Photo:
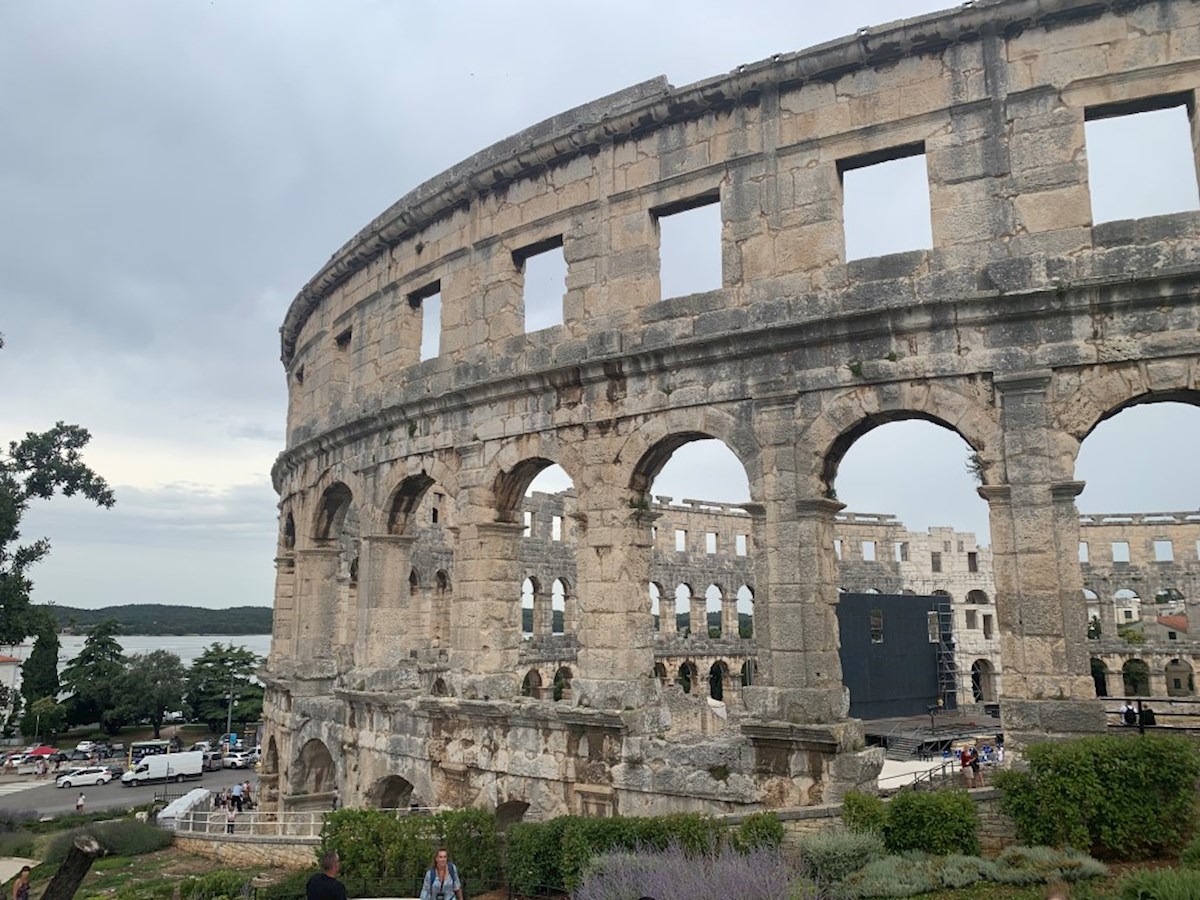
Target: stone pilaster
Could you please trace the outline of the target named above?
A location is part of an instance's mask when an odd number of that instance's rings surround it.
[[[998,619],[1004,668],[1004,692],[1000,703],[1006,738],[1017,747],[1042,736],[1102,732],[1105,725],[1101,705],[1095,701],[1086,642],[1086,613],[1082,595],[1082,576],[1078,563],[1078,514],[1073,501],[1083,484],[1060,478],[1057,470],[1056,435],[1050,427],[1046,394],[1050,373],[1037,372],[995,379],[1002,410],[1004,468],[1009,483],[983,486],[978,491],[989,503]]]
[[[547,635],[551,633],[553,620],[552,597],[550,590],[546,586],[534,581],[535,587],[533,598],[533,611],[532,634],[537,635]]]
[[[461,524],[454,562],[457,600],[453,606],[451,667],[459,672],[464,697],[496,699],[516,695],[520,684],[517,669],[521,622],[520,586],[522,580],[518,554],[518,545],[524,529],[522,524],[506,522],[475,522]]]
[[[674,594],[660,593],[659,604],[659,632],[665,636],[672,636],[677,633],[676,602]]]
[[[291,655],[294,644],[296,623],[296,568],[294,551],[288,551],[275,559],[276,577],[270,657],[281,660]]]
[[[315,547],[296,551],[296,579],[299,586],[296,608],[295,642],[293,656],[299,669],[313,664],[322,669],[329,668],[332,675],[333,646],[337,609],[338,590],[337,573],[340,554],[336,547]]]
[[[728,639],[736,639],[738,635],[738,621],[737,598],[736,594],[731,594],[723,597],[722,602],[722,637]]]

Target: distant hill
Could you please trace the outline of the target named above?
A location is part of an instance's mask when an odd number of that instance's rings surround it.
[[[131,604],[95,609],[85,609],[66,606],[49,606],[61,629],[80,632],[107,619],[116,620],[121,627],[121,633],[129,635],[247,635],[270,634],[272,629],[272,609],[268,607],[248,606],[219,609],[158,604]]]

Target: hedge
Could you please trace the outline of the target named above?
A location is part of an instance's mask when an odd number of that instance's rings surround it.
[[[446,847],[465,882],[482,887],[492,887],[501,881],[501,866],[493,815],[476,809],[451,810],[431,815],[398,815],[382,810],[339,809],[326,816],[318,857],[331,849],[338,852],[344,870],[365,883],[395,885],[407,893],[417,893],[437,847]]]
[[[882,838],[889,853],[898,854],[908,851],[920,851],[937,855],[959,854],[972,855],[979,853],[977,811],[968,794],[961,790],[946,790],[931,792],[903,790],[885,804],[876,796],[850,791],[843,800],[843,820],[850,830],[877,834]]]
[[[1001,809],[1015,821],[1020,839],[1025,843],[1078,848],[1104,859],[1146,859],[1174,853],[1186,845],[1195,828],[1195,799],[1200,770],[1200,750],[1187,737],[1149,733],[1141,736],[1105,736],[1084,738],[1062,743],[1034,745],[1028,748],[1029,772],[1000,772],[994,782],[1002,790]]]

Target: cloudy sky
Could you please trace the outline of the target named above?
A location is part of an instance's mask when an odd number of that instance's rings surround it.
[[[10,0],[0,10],[0,326],[8,346],[0,353],[0,440],[47,428],[59,419],[86,425],[95,436],[87,458],[117,489],[118,506],[104,513],[64,500],[38,508],[27,520],[26,537],[50,535],[55,551],[35,573],[38,600],[83,607],[129,602],[172,602],[215,606],[271,603],[276,506],[267,471],[282,445],[286,393],[276,332],[292,296],[336,248],[407,190],[470,154],[552,114],[662,73],[678,86],[942,4],[925,0],[848,0],[839,4],[681,2],[580,4],[260,0],[110,0],[104,3]],[[912,525],[952,524],[986,534],[986,512],[964,470],[965,448],[955,437],[930,426],[898,424],[864,438],[843,465],[838,494],[855,509],[896,512]],[[1097,434],[1084,509],[1196,508],[1198,498],[1191,458],[1170,453],[1198,442],[1200,427],[1190,410],[1151,409],[1127,412]],[[739,473],[712,469],[699,457],[674,465],[655,490],[662,493],[740,500]],[[1195,179],[1186,191],[1167,183],[1167,193],[1194,206]]]

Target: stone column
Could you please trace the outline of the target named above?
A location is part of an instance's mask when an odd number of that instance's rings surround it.
[[[1079,523],[1074,499],[1084,485],[1064,479],[1056,469],[1064,437],[1055,433],[1050,424],[1046,394],[1050,379],[1048,371],[995,379],[1002,412],[1004,469],[1009,483],[984,486],[978,492],[989,502],[999,628],[1005,677],[1001,708],[1006,737],[1017,747],[1040,736],[1103,732],[1105,724],[1101,706],[1094,698],[1086,639],[1086,613],[1082,598],[1082,574],[1078,562]]]
[[[296,615],[295,555],[293,550],[280,555],[275,559],[276,577],[270,657],[280,662],[291,654],[294,646],[294,635]]]
[[[1105,678],[1108,696],[1109,698],[1125,696],[1125,690],[1123,673],[1120,668],[1113,669],[1109,668],[1106,672]]]
[[[299,586],[296,608],[295,642],[293,655],[300,668],[328,669],[327,675],[333,675],[333,643],[338,592],[337,571],[340,554],[336,547],[315,547],[296,551],[296,580]]]
[[[726,639],[737,639],[739,634],[738,629],[737,595],[723,595],[722,602],[722,637]]]
[[[537,635],[548,635],[552,633],[553,612],[552,607],[552,593],[539,581],[535,581],[535,590],[533,596],[533,613],[532,634]]]
[[[665,636],[673,636],[677,634],[676,602],[673,594],[660,593],[659,604],[659,620],[660,624],[659,633]]]
[[[460,521],[459,539],[454,558],[456,602],[453,607],[451,664],[462,680],[462,696],[471,699],[510,697],[518,693],[520,685],[517,668],[521,625],[520,593],[522,578],[518,556],[519,542],[525,528],[520,523],[487,521],[464,522]],[[459,511],[462,516],[482,517],[488,510]]]
[[[377,534],[365,536],[362,540],[359,592],[360,604],[356,657],[370,667],[389,667],[408,659],[410,650],[428,647],[427,611],[416,609],[411,596],[407,576],[411,569],[411,554],[415,537],[408,535]]]
[[[1166,698],[1168,695],[1167,678],[1165,670],[1151,668],[1149,674],[1149,695],[1154,698]]]
[[[689,606],[689,632],[691,638],[707,638],[707,603],[705,597],[693,595],[690,599]]]
[[[649,578],[652,543],[651,526],[657,515],[630,507],[628,493],[613,486],[617,482],[604,479],[604,466],[599,463],[587,471],[595,476],[588,484],[576,484],[579,505],[575,514],[578,623],[578,674],[571,687],[576,702],[596,708],[621,710],[646,707],[656,695],[657,685],[653,676],[652,624],[645,610],[646,587]]]

